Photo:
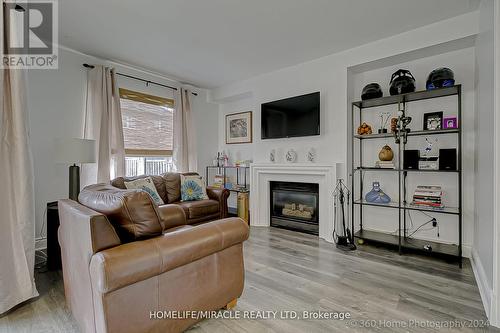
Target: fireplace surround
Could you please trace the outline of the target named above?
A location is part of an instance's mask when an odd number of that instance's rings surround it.
[[[250,214],[252,218],[251,226],[258,227],[270,227],[271,223],[270,215],[270,206],[271,200],[270,183],[272,181],[314,183],[318,185],[318,237],[333,243],[333,200],[332,193],[335,186],[336,172],[338,164],[330,165],[311,163],[253,163],[251,166],[251,179],[250,188],[251,186]]]

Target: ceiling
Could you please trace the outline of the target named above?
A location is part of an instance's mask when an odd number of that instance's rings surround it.
[[[60,0],[59,5],[60,44],[88,54],[141,67],[200,87],[213,88],[344,50],[472,11],[477,9],[479,0],[264,0]]]

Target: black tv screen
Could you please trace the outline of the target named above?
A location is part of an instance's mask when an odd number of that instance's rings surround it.
[[[316,92],[310,94],[289,98],[262,104],[261,109],[261,139],[267,139],[294,137],[320,135],[320,92]]]

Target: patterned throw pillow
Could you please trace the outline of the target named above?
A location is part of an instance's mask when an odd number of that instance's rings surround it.
[[[188,176],[181,175],[181,201],[192,201],[208,199],[208,196],[201,176],[196,175],[192,175]]]
[[[146,177],[148,178],[143,178],[131,181],[125,182],[124,183],[126,188],[129,189],[140,189],[148,193],[156,204],[159,205],[163,205],[164,203],[160,196],[159,195],[154,185],[153,181],[151,177]]]

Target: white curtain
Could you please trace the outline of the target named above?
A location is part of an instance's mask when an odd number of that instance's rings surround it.
[[[173,136],[173,146],[174,150],[173,155],[173,160],[176,170],[180,172],[197,172],[197,159],[196,136],[190,102],[191,91],[182,88],[176,91],[174,121]]]
[[[81,181],[82,187],[90,184],[108,182],[113,178],[125,175],[125,155],[119,91],[116,82],[116,76],[113,68],[96,65],[93,69],[89,70],[87,84],[87,97],[84,124],[84,139],[91,139],[96,141],[96,164],[86,164],[82,165],[82,174]]]
[[[33,165],[29,141],[29,132],[25,70],[5,68],[0,70],[0,100],[1,105],[0,124],[0,183],[2,187],[0,194],[0,314],[20,303],[38,295],[34,281],[35,229]],[[19,24],[9,24],[9,18],[4,11],[4,6],[0,7],[2,19],[1,38],[4,42],[11,42],[10,38],[20,38],[22,31],[8,31],[12,27],[19,27]]]

